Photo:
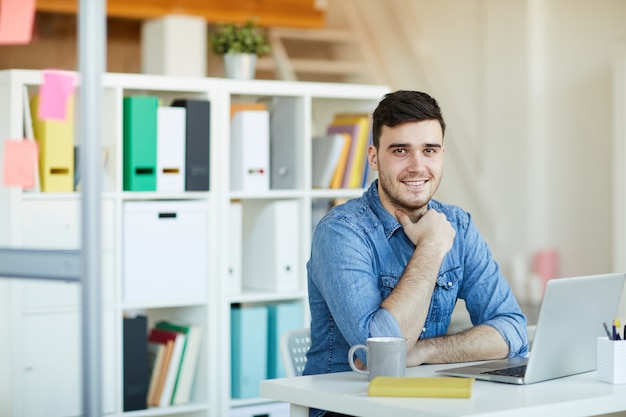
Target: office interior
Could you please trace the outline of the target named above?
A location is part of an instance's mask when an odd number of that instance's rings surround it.
[[[438,99],[447,122],[445,176],[435,198],[461,206],[470,212],[520,299],[532,316],[538,301],[535,287],[515,279],[521,262],[531,275],[535,256],[546,251],[557,254],[557,278],[626,270],[626,223],[623,218],[626,201],[626,146],[626,131],[622,128],[624,87],[620,88],[620,63],[626,56],[626,2],[619,0],[437,0],[321,0],[307,2],[324,15],[320,27],[302,22],[292,25],[296,30],[345,29],[358,34],[359,47],[334,42],[294,41],[291,46],[299,54],[330,61],[357,60],[362,68],[351,74],[298,74],[298,80],[380,84],[396,89],[424,90]],[[0,46],[0,69],[77,69],[75,15],[51,8],[37,12],[33,41],[25,46]],[[113,16],[108,18],[107,72],[141,73],[141,28],[144,21],[132,16]],[[221,58],[207,52],[207,77],[223,77]],[[257,79],[280,79],[269,57],[257,73]],[[617,316],[626,319],[625,296]],[[291,26],[285,23],[267,26],[278,29]],[[215,21],[207,23],[209,32],[214,29]],[[11,323],[1,323],[0,329],[7,329]],[[0,304],[6,302],[0,290]]]

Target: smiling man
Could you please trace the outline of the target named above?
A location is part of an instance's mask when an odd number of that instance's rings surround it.
[[[350,370],[347,354],[351,345],[363,343],[370,336],[401,336],[407,339],[407,366],[414,366],[426,363],[447,363],[521,356],[528,352],[526,320],[486,243],[474,225],[469,214],[460,208],[433,199],[443,176],[445,123],[437,101],[425,93],[414,91],[397,91],[384,96],[373,114],[372,132],[373,142],[368,149],[369,167],[378,172],[378,178],[362,196],[332,209],[319,223],[314,233],[310,260],[307,265],[312,340],[304,375],[345,371]],[[473,327],[456,334],[447,334],[453,309],[458,298],[465,300]],[[332,415],[319,410],[311,410],[313,416]],[[358,358],[365,367],[365,356]]]

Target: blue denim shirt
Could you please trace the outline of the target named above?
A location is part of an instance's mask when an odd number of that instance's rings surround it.
[[[304,373],[306,375],[346,371],[350,370],[347,357],[350,345],[362,343],[370,336],[401,336],[399,325],[388,311],[380,307],[381,303],[394,289],[415,249],[397,219],[381,205],[376,180],[362,196],[332,209],[319,223],[313,235],[311,257],[307,264],[312,343]],[[438,336],[446,334],[457,299],[464,299],[473,325],[484,324],[492,326],[500,332],[509,347],[509,357],[526,355],[528,351],[526,319],[492,255],[488,246],[472,222],[470,214],[458,207],[431,200],[428,207],[444,214],[456,232],[452,248],[443,260],[420,339]],[[365,364],[365,359],[362,350],[357,354]]]

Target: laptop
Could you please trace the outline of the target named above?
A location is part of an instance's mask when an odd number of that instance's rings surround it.
[[[625,279],[625,273],[608,274],[554,279],[547,282],[541,305],[533,343],[528,357],[479,362],[469,365],[438,370],[441,374],[514,384],[529,384],[595,370],[597,337],[607,337],[602,322],[611,323],[617,313]]]

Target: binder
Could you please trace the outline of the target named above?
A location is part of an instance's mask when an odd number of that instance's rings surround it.
[[[72,192],[74,188],[74,102],[73,95],[67,99],[66,120],[43,120],[38,118],[38,112],[40,97],[36,94],[31,100],[30,104],[34,135],[39,147],[39,172],[40,188],[42,192]]]
[[[269,164],[270,168],[270,189],[294,189],[298,188],[298,182],[302,183],[299,173],[297,162],[299,159],[297,153],[297,145],[302,135],[301,130],[297,130],[304,124],[303,117],[302,101],[295,98],[285,98],[283,97],[274,99],[271,109],[270,122],[270,160]]]
[[[125,191],[156,191],[157,138],[157,116],[158,98],[149,96],[135,96],[123,98],[123,187]]]
[[[234,113],[231,123],[231,190],[244,191],[268,191],[269,185],[269,112],[262,110],[244,110]]]
[[[186,111],[185,172],[185,191],[208,191],[210,182],[210,104],[209,100],[176,99],[172,104],[173,107],[184,107]]]
[[[157,191],[185,191],[185,151],[186,129],[186,109],[181,107],[164,107],[162,106],[157,109]]]
[[[135,317],[124,317],[123,322],[123,411],[141,410],[147,408],[147,396],[149,384],[148,363],[148,334],[147,316],[139,315]]]
[[[267,372],[268,312],[265,306],[245,306],[234,305],[231,309],[231,394],[232,398],[250,398],[259,396],[259,382],[266,379]]]
[[[331,134],[325,135],[315,136],[312,141],[312,188],[330,188],[335,174],[343,165],[341,158],[347,142],[346,137],[342,134]]]
[[[286,377],[284,366],[281,359],[280,352],[280,339],[282,335],[288,331],[303,327],[303,307],[301,303],[296,302],[283,303],[268,305],[268,356],[267,360],[268,366],[268,370],[267,379]]]
[[[243,250],[242,254],[243,266],[242,285],[246,289],[273,291],[289,291],[298,290],[300,286],[299,278],[302,271],[299,254],[300,242],[299,235],[300,221],[298,201],[294,200],[281,200],[272,202],[260,201],[243,201],[243,221],[242,228]]]

